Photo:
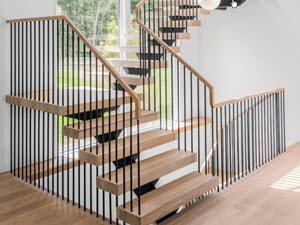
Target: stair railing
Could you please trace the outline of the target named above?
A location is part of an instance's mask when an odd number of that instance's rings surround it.
[[[10,93],[6,98],[7,103],[11,104],[11,131],[10,135],[11,147],[11,173],[28,182],[67,201],[89,210],[91,214],[102,215],[103,219],[113,223],[114,218],[112,207],[119,205],[119,195],[112,202],[112,195],[102,191],[102,196],[96,182],[96,177],[100,176],[105,179],[119,181],[130,175],[130,182],[133,183],[132,172],[133,157],[137,156],[137,174],[140,182],[139,125],[141,117],[141,99],[122,78],[119,74],[69,19],[64,16],[49,17],[7,20],[10,25],[11,73],[11,88]],[[118,170],[121,164],[128,165],[126,158],[130,158],[131,174],[125,174],[124,168],[122,176],[118,177],[118,173],[112,178],[113,169]],[[81,155],[97,156],[97,162],[92,162],[88,156],[83,162],[77,157]],[[125,156],[125,136],[130,139],[130,153]],[[137,126],[137,139],[133,140],[133,126]],[[130,188],[130,200],[132,205],[134,189]],[[123,199],[124,203],[129,200],[124,194]],[[118,92],[118,86],[123,88]],[[118,151],[122,147],[124,151]],[[138,189],[140,194],[140,183]]]
[[[169,25],[176,16],[183,16],[179,19],[189,20],[198,19],[193,13],[189,15],[190,5],[194,5],[194,10],[199,8],[194,1],[177,0],[173,1],[165,0],[142,0],[136,8],[136,21],[140,27],[140,51],[141,77],[148,80],[152,75],[155,81],[152,86],[148,84],[143,86],[144,108],[160,112],[160,128],[178,130],[178,148],[198,153],[198,171],[215,176],[219,176],[223,187],[234,180],[269,161],[286,150],[285,133],[285,89],[277,89],[221,103],[215,103],[214,88],[212,84],[179,55],[174,49],[178,37],[177,32],[187,32],[177,30],[177,26],[180,22]],[[166,24],[165,26],[173,29],[163,29],[160,24]],[[169,69],[161,66],[168,63]],[[261,133],[265,137],[260,137]]]

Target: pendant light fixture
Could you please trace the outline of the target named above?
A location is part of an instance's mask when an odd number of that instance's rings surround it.
[[[221,0],[199,0],[199,3],[202,8],[206,10],[213,10],[219,7],[219,6],[221,2]]]
[[[238,4],[235,0],[232,0],[231,6],[233,7],[231,8],[237,8]]]

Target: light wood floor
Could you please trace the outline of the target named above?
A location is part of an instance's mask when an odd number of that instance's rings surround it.
[[[226,190],[211,196],[203,201],[196,204],[189,209],[185,209],[182,213],[171,218],[162,225],[176,224],[177,225],[300,225],[300,142],[288,148],[288,152],[281,156],[235,184]]]
[[[7,173],[3,174],[0,174],[0,225],[38,225],[42,224],[45,225],[66,225],[70,224],[75,225],[83,225],[90,224],[88,225],[101,224],[109,224],[103,222],[99,219],[95,218],[95,215],[91,216],[88,212],[84,212],[83,210],[78,208],[40,191],[26,184]]]

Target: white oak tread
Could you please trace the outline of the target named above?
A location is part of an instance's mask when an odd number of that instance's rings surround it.
[[[160,129],[152,129],[154,130],[147,131],[140,133],[140,152],[147,150],[166,143],[173,141],[177,139],[177,132]],[[104,164],[109,162],[109,143],[104,143],[104,156],[102,150],[102,144],[98,144],[98,155],[97,152],[97,147],[93,145],[92,149],[88,147],[85,151],[83,150],[79,150],[79,161],[84,162],[97,166],[103,165],[103,157],[104,159]],[[116,147],[116,142],[114,139],[111,143],[111,161],[116,161],[116,152],[117,154],[117,159],[122,159],[125,152],[125,157],[130,156],[130,136],[125,137],[125,138],[125,149],[123,146],[123,138],[117,139],[117,148]],[[137,153],[137,135],[133,135],[132,138],[133,145],[132,146],[132,153],[135,154]]]
[[[143,225],[150,224],[154,222],[177,209],[181,206],[195,199],[205,193],[209,191],[218,186],[219,182],[218,177],[214,177],[210,175],[205,175],[197,172],[193,172],[189,174],[163,186],[157,189],[146,194],[141,196],[141,215],[138,215],[138,199],[133,200],[133,210],[131,213],[130,206],[130,202],[126,204],[125,210],[122,205],[117,208],[117,218],[128,223],[132,225]]]
[[[97,47],[100,51],[104,51],[103,50],[110,52],[119,53],[140,53],[140,46],[108,46],[100,47],[102,46],[98,47]],[[159,47],[157,46],[155,47],[151,46],[150,48],[150,52],[153,53],[155,52],[157,55],[159,52]],[[180,47],[178,46],[171,46],[171,49],[177,53],[181,52],[180,51]],[[160,51],[162,52],[164,51],[163,47],[160,47]],[[148,47],[146,50],[147,54],[148,52]]]
[[[112,66],[117,67],[134,68],[140,68],[141,63],[140,60],[132,59],[118,59],[114,58],[112,59],[107,59],[111,64]],[[155,69],[164,68],[168,67],[168,62],[164,61],[158,62],[158,60],[157,59],[154,63],[153,59],[150,64],[150,67],[151,69]],[[149,67],[148,63],[147,62],[146,69],[148,69]]]
[[[109,90],[104,88],[103,93],[101,88],[94,88],[90,89],[89,87],[83,88],[74,87],[74,88],[54,90],[49,90],[41,91],[33,93],[28,93],[27,98],[25,93],[19,96],[9,95],[6,96],[6,101],[7,103],[41,111],[63,116],[73,113],[73,108],[75,113],[81,112],[80,113],[84,112],[84,106],[88,110],[102,109],[102,99],[104,99],[104,108],[107,108],[109,105]],[[123,103],[123,92],[118,90],[118,99],[116,104],[115,90],[111,90],[111,106],[122,105]],[[126,104],[130,103],[130,97],[126,92],[125,97],[125,102]],[[98,95],[98,108],[97,105],[96,96]],[[141,99],[142,94],[138,94]],[[54,95],[54,102],[53,99],[53,93]],[[84,98],[84,92],[86,97]],[[73,101],[74,103],[74,109],[73,106]],[[104,96],[101,94],[104,93]],[[92,96],[90,99],[90,95]]]
[[[140,182],[141,186],[142,186],[148,183],[166,175],[179,169],[189,165],[197,161],[197,153],[186,152],[182,150],[174,149],[164,153],[145,159],[140,162]],[[124,185],[123,176],[123,168],[121,168],[116,171],[111,172],[111,179],[109,179],[109,173],[105,174],[104,178],[101,176],[97,177],[97,187],[102,190],[104,190],[117,196],[124,193],[123,183]],[[134,163],[132,166],[132,188],[134,189],[138,187],[138,164]],[[130,191],[130,186],[131,180],[129,175],[130,173],[130,166],[125,166],[125,173],[126,174],[125,181],[125,192]],[[118,182],[116,182],[116,175],[118,178]]]
[[[179,4],[177,0],[171,0],[166,1],[156,1],[155,3],[155,7],[171,7],[171,5],[173,6],[177,5],[177,6],[181,5],[196,6],[200,6],[198,2],[199,1],[184,0],[180,0],[180,2]]]
[[[152,12],[146,12],[146,15],[148,19],[150,15],[150,18],[163,18],[173,16],[186,16],[195,15],[196,18],[198,12],[198,17],[204,16],[206,15],[210,15],[211,13],[210,11],[202,9],[203,8],[199,8],[197,9],[191,9],[191,13],[189,10],[183,9],[163,10],[155,11],[154,13]],[[178,7],[178,3],[177,1],[176,6],[173,2],[172,5],[174,7]],[[170,4],[169,5],[170,7]]]
[[[154,84],[154,77],[148,77],[144,79],[140,75],[128,74],[121,74],[122,79],[129,85],[133,85],[140,86],[144,84],[148,84],[150,80],[150,84]],[[98,82],[102,81],[103,75],[106,82],[109,82],[110,76],[112,84],[116,82],[116,79],[111,75],[108,74],[110,73],[100,73],[96,74],[94,71],[92,74],[92,81],[97,81],[97,77],[98,78]],[[90,80],[90,76],[88,76],[87,75],[86,80]],[[118,94],[118,98],[120,95],[121,94]]]
[[[183,21],[159,21],[161,22],[156,21],[155,24],[156,28],[181,28],[181,27],[185,28],[186,26],[191,27],[197,27],[201,26],[201,21],[199,20],[187,20],[187,23],[184,19]],[[136,23],[133,23],[132,26],[134,29],[138,29],[139,27],[140,26]],[[154,25],[154,23],[152,22],[146,22],[147,27],[148,26],[150,25],[152,28]]]
[[[109,125],[109,116],[104,118],[104,124],[102,124],[102,118],[98,118],[98,130],[97,127],[97,119],[88,120],[85,122],[81,122],[75,125],[71,124],[68,126],[62,126],[62,135],[67,136],[71,138],[78,139],[83,139],[92,136],[102,135],[104,129],[104,134],[115,131],[116,129],[116,123],[118,129],[123,129],[123,113],[118,113],[117,120],[115,115],[111,115],[110,120],[111,118],[111,122]],[[142,110],[141,113],[140,124],[155,121],[159,119],[159,112],[150,111],[146,110]],[[130,127],[130,112],[125,112],[125,128]],[[132,126],[137,126],[137,121],[135,117],[135,113],[133,110],[132,115]]]
[[[166,33],[161,35],[161,36],[164,35],[162,38],[165,39],[172,39],[176,37],[176,39],[182,40],[186,40],[191,39],[191,33],[187,32],[189,33]],[[131,34],[130,37],[131,38],[133,38],[129,40],[139,40],[139,34]],[[150,39],[153,40],[153,38]]]

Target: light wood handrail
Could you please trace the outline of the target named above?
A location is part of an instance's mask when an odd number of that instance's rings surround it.
[[[198,79],[205,85],[208,87],[210,96],[210,105],[214,108],[218,108],[235,103],[256,97],[263,96],[267,94],[277,93],[277,92],[286,90],[285,89],[285,88],[276,89],[251,95],[244,97],[231,100],[215,104],[215,99],[214,86],[207,80],[196,70],[180,56],[174,51],[173,51],[171,47],[167,44],[159,37],[148,27],[140,20],[141,12],[141,10],[142,6],[149,0],[143,0],[137,5],[136,10],[136,21],[139,25],[141,27],[154,39],[161,45],[172,55],[180,62]]]
[[[113,76],[119,83],[124,89],[132,98],[135,104],[135,115],[138,120],[141,118],[141,101],[138,95],[134,91],[122,78],[119,74],[113,67],[100,53],[92,43],[88,40],[68,17],[64,16],[53,16],[51,17],[47,17],[29,18],[19,19],[9,20],[5,21],[8,23],[12,23],[33,22],[37,21],[58,20],[64,20],[78,36],[86,45],[93,53],[95,56],[105,67]]]

